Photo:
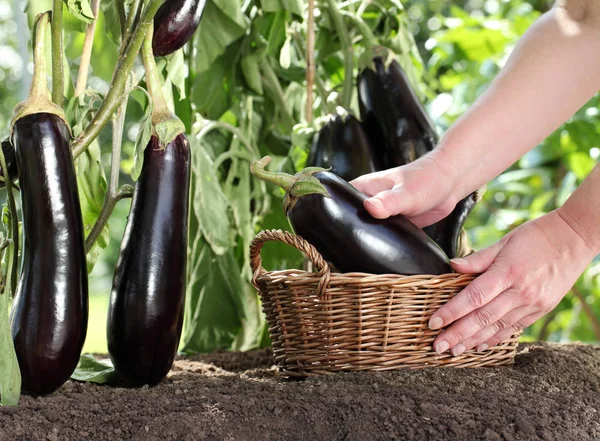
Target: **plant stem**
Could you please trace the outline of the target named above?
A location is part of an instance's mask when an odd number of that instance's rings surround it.
[[[306,77],[307,87],[306,114],[306,121],[310,124],[313,120],[313,86],[315,78],[315,68],[314,51],[315,47],[314,16],[314,0],[308,0],[308,11],[307,34],[306,61],[307,67]]]
[[[159,7],[163,4],[165,0],[150,0],[145,12],[130,41],[117,66],[108,92],[103,102],[91,122],[84,130],[79,137],[73,140],[72,145],[73,153],[75,158],[85,151],[107,123],[116,109],[122,102],[127,79],[135,61],[137,55],[143,42],[148,28],[153,23],[153,19]]]
[[[125,9],[124,2],[122,1],[117,1],[117,5],[119,17],[120,29],[121,40],[122,42],[125,35],[126,27],[126,22],[127,22]]]
[[[588,317],[592,325],[596,339],[596,340],[600,340],[600,321],[590,306],[587,302],[582,292],[575,286],[571,287],[571,292],[577,297],[580,302],[584,312]]]
[[[53,82],[52,97],[54,103],[62,107],[64,98],[64,83],[63,46],[62,21],[63,0],[53,0],[53,6],[51,26],[52,42],[52,78]]]
[[[349,109],[352,100],[353,92],[353,46],[346,26],[341,13],[338,7],[336,0],[327,0],[328,6],[328,10],[337,33],[340,39],[344,58],[344,80],[341,98],[341,104],[345,109]]]
[[[10,178],[10,174],[6,172],[5,180],[6,184],[7,196],[10,213],[10,234],[9,238],[12,242],[12,248],[10,257],[12,258],[9,264],[10,271],[7,275],[8,282],[6,286],[9,286],[11,296],[14,296],[17,286],[19,238],[18,225],[18,219],[15,201],[13,191],[13,186]],[[4,171],[8,170],[4,153],[0,148],[0,165]]]
[[[344,17],[350,18],[354,23],[364,39],[364,45],[367,49],[372,47],[377,46],[377,40],[374,35],[372,31],[362,18],[358,16],[347,11],[342,10],[341,13]]]
[[[133,30],[141,15],[143,7],[143,3],[139,0],[133,0],[129,8],[127,19],[123,36],[122,40],[121,53],[126,49],[130,40]]]
[[[266,59],[260,66],[263,74],[263,78],[267,87],[271,92],[273,98],[276,102],[280,111],[282,112],[285,126],[285,130],[291,132],[295,124],[294,120],[290,112],[280,83],[275,72],[269,62]]]
[[[82,52],[81,61],[75,92],[75,96],[79,96],[86,89],[92,51],[97,20],[99,9],[100,0],[92,0],[91,6],[94,17],[91,23],[87,26],[83,49]]]

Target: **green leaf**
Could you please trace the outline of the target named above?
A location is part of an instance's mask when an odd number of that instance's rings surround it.
[[[254,54],[244,56],[241,61],[241,66],[244,77],[250,89],[262,96],[263,90],[261,75],[259,65],[261,58]]]
[[[192,137],[192,178],[194,182],[192,192],[192,214],[197,218],[202,234],[216,255],[222,255],[232,247],[230,236],[229,203],[222,189],[214,167],[214,163],[196,137]]]
[[[203,13],[202,25],[195,36],[196,40],[194,45],[197,49],[196,62],[196,72],[199,74],[210,69],[213,63],[219,56],[223,54],[228,46],[236,40],[244,35],[247,25],[241,12],[239,3],[235,0],[208,0]]]
[[[186,92],[185,59],[183,50],[179,50],[168,57],[168,61],[166,66],[167,76],[166,80],[172,83],[177,89],[179,93],[180,100],[184,100],[186,97]]]
[[[109,360],[99,360],[89,353],[81,356],[78,364],[75,370],[70,378],[77,381],[101,384],[108,384],[115,383],[117,376],[114,368]]]
[[[204,239],[198,230],[190,229],[190,237],[195,237],[190,252],[187,289],[186,296],[186,321],[183,337],[183,352],[208,352],[220,348],[229,349],[242,329],[244,313],[244,304],[242,298],[244,291],[239,267],[232,248],[220,255],[215,254],[211,246]]]
[[[21,385],[21,375],[15,351],[10,327],[8,310],[9,306],[9,298],[8,294],[5,290],[0,296],[0,406],[9,406],[18,405],[19,401]]]
[[[568,155],[566,159],[567,164],[569,169],[574,172],[578,179],[581,180],[585,179],[592,170],[597,163],[590,157],[589,153],[581,152],[576,152]]]
[[[100,7],[105,19],[105,33],[115,45],[120,46],[121,42],[121,32],[119,11],[117,6],[119,2],[123,3],[123,0],[104,0],[100,2]]]
[[[91,23],[94,18],[94,15],[88,0],[64,0],[64,2],[71,13],[80,20],[86,23]]]
[[[85,234],[87,238],[100,215],[102,210],[107,189],[107,183],[105,174],[101,162],[101,156],[100,145],[96,139],[83,154],[79,156],[75,162],[78,189]],[[110,239],[110,230],[109,223],[107,222],[98,238],[90,251],[86,256],[88,273],[91,272],[98,258],[100,251],[108,246]]]
[[[153,108],[152,103],[149,97],[145,94],[146,100],[145,112],[141,121],[139,131],[136,140],[134,152],[134,161],[131,173],[132,179],[136,182],[142,171],[144,156],[144,152],[152,136],[152,112]],[[138,94],[132,92],[132,97],[138,101],[142,107],[144,107],[143,103],[144,99]],[[146,92],[143,89],[139,88],[142,92]]]
[[[281,10],[285,10],[290,12],[295,15],[301,18],[303,17],[303,2],[300,0],[261,0],[261,5],[264,12],[277,12]]]

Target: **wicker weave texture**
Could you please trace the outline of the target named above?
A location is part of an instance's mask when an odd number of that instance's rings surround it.
[[[427,326],[429,318],[436,310],[470,283],[477,276],[454,273],[436,276],[422,275],[417,276],[377,275],[358,273],[332,273],[327,264],[315,248],[298,236],[278,230],[268,230],[258,233],[251,247],[251,260],[254,284],[259,292],[268,324],[276,363],[282,373],[291,376],[322,375],[340,371],[389,370],[408,367],[419,368],[438,366],[472,367],[505,365],[513,362],[520,333],[514,335],[508,340],[483,352],[469,351],[457,357],[447,354],[436,354],[431,345],[441,330],[432,331]],[[295,247],[311,260],[318,272],[314,273],[299,270],[267,271],[261,266],[260,250],[267,241],[280,241]]]

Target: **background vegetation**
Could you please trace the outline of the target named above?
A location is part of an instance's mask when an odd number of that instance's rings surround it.
[[[217,348],[244,349],[266,344],[262,315],[250,279],[246,249],[255,232],[263,228],[289,228],[281,212],[281,192],[249,179],[248,161],[269,153],[278,167],[290,171],[303,165],[308,144],[322,116],[340,106],[357,114],[356,95],[351,82],[358,71],[361,56],[374,41],[391,49],[409,74],[442,134],[481,94],[500,69],[520,35],[551,5],[547,0],[389,1],[317,1],[315,50],[316,72],[313,118],[306,111],[306,5],[302,0],[219,0],[208,0],[203,21],[191,45],[160,63],[167,91],[178,114],[186,124],[194,149],[194,176],[187,314],[182,349],[191,352]],[[468,220],[469,234],[475,249],[490,245],[516,226],[560,206],[593,167],[600,153],[600,121],[597,96],[558,130],[489,185],[484,198]],[[36,13],[51,9],[51,0],[0,0],[0,136],[6,136],[12,108],[27,95],[31,71],[29,26]],[[600,289],[597,276],[600,260],[595,261],[554,311],[526,330],[525,339],[599,341]],[[89,336],[84,351],[106,352],[105,327],[109,290],[130,201],[119,201],[109,224],[110,235],[90,275],[91,310]],[[101,94],[107,90],[119,52],[114,39],[114,0],[102,0],[94,46],[89,87]],[[86,1],[72,1],[65,11],[65,52],[70,64],[66,95],[71,94],[84,39],[85,23],[75,12],[85,10]],[[128,104],[120,183],[131,183],[137,136],[146,125],[144,100],[139,97]],[[268,269],[302,265],[300,255],[282,246],[270,245],[265,249],[264,264]],[[109,171],[111,142],[109,128],[100,137],[103,167]]]

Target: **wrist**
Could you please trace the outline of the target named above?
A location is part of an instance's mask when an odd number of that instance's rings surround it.
[[[564,257],[570,260],[577,260],[582,261],[586,266],[600,251],[600,245],[596,242],[592,241],[582,233],[580,228],[575,219],[570,212],[562,207],[549,213],[541,219],[546,218],[550,220],[551,225],[548,231],[551,239],[557,241],[559,245],[557,247],[563,253]]]

